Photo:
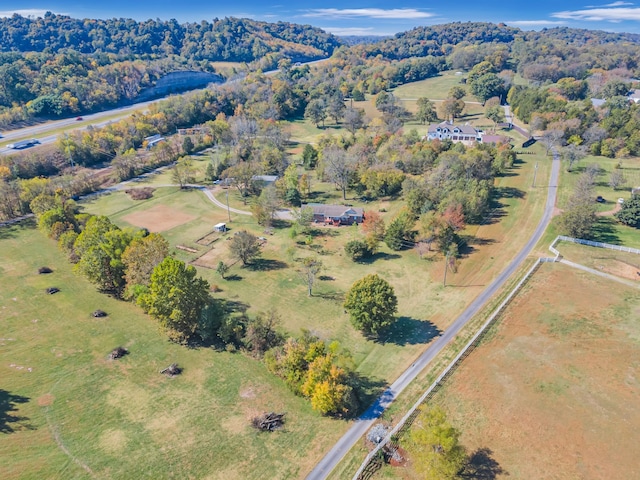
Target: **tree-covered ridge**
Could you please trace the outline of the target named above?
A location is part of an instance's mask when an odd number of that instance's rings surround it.
[[[463,43],[468,44],[509,43],[522,33],[519,29],[510,27],[503,24],[496,24],[480,22],[457,22],[447,24],[418,27],[408,31],[396,34],[393,38],[386,39],[376,43],[360,46],[370,56],[381,55],[386,58],[393,59],[400,59],[410,57],[431,56],[445,56],[451,53],[453,46]]]
[[[272,52],[283,52],[295,60],[316,59],[330,55],[340,43],[336,37],[318,28],[285,22],[269,23],[246,19],[233,18],[215,19],[211,22],[188,23],[180,24],[174,19],[166,21],[150,20],[140,22],[130,19],[77,19],[48,12],[43,18],[28,18],[15,14],[11,17],[0,18],[0,51],[35,52],[55,53],[61,50],[70,48],[82,53],[115,53],[121,55],[146,56],[166,56],[175,54],[189,59],[202,60],[252,61]]]
[[[585,78],[593,69],[611,70],[616,68],[637,69],[640,50],[640,34],[618,33],[560,27],[538,31],[524,31],[507,25],[478,22],[455,23],[415,28],[381,41],[352,47],[353,53],[366,57],[380,57],[391,60],[428,56],[445,58],[450,68],[468,70],[482,61],[489,61],[497,71],[508,69],[516,71],[529,80],[543,82],[548,80],[554,82],[563,77]]]

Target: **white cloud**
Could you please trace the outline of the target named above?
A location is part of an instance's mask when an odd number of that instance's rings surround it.
[[[562,25],[567,23],[563,21],[543,20],[518,20],[516,21],[505,21],[504,23],[511,26],[524,27],[530,26],[533,27],[540,27],[550,25]]]
[[[618,22],[628,20],[640,21],[640,8],[636,7],[632,8],[594,8],[581,10],[557,12],[550,15],[555,18],[575,20],[598,21],[603,21]]]
[[[42,17],[50,10],[38,9],[17,9],[15,10],[10,10],[0,11],[0,17],[10,17],[14,14],[18,14],[24,17]]]
[[[305,17],[318,17],[341,18],[346,18],[363,17],[381,19],[408,19],[429,18],[434,16],[434,14],[414,9],[385,9],[373,8],[351,9],[341,9],[330,8],[326,9],[313,9],[302,15]]]

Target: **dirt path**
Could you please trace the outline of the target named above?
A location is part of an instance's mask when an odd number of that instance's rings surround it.
[[[608,216],[612,216],[616,213],[621,210],[621,204],[617,203],[616,203],[614,208],[612,210],[601,212],[599,212],[595,215],[602,217]]]

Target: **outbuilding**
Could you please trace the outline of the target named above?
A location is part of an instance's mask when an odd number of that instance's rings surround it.
[[[213,226],[214,230],[214,231],[223,233],[227,231],[226,227],[226,223],[219,223]]]

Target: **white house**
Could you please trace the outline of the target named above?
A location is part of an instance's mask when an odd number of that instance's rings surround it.
[[[454,142],[460,142],[466,145],[471,145],[477,142],[482,142],[482,138],[483,132],[468,124],[462,125],[456,125],[448,121],[446,121],[439,124],[433,124],[429,125],[428,132],[424,139],[429,140],[436,140],[434,139],[444,140],[448,139]]]

